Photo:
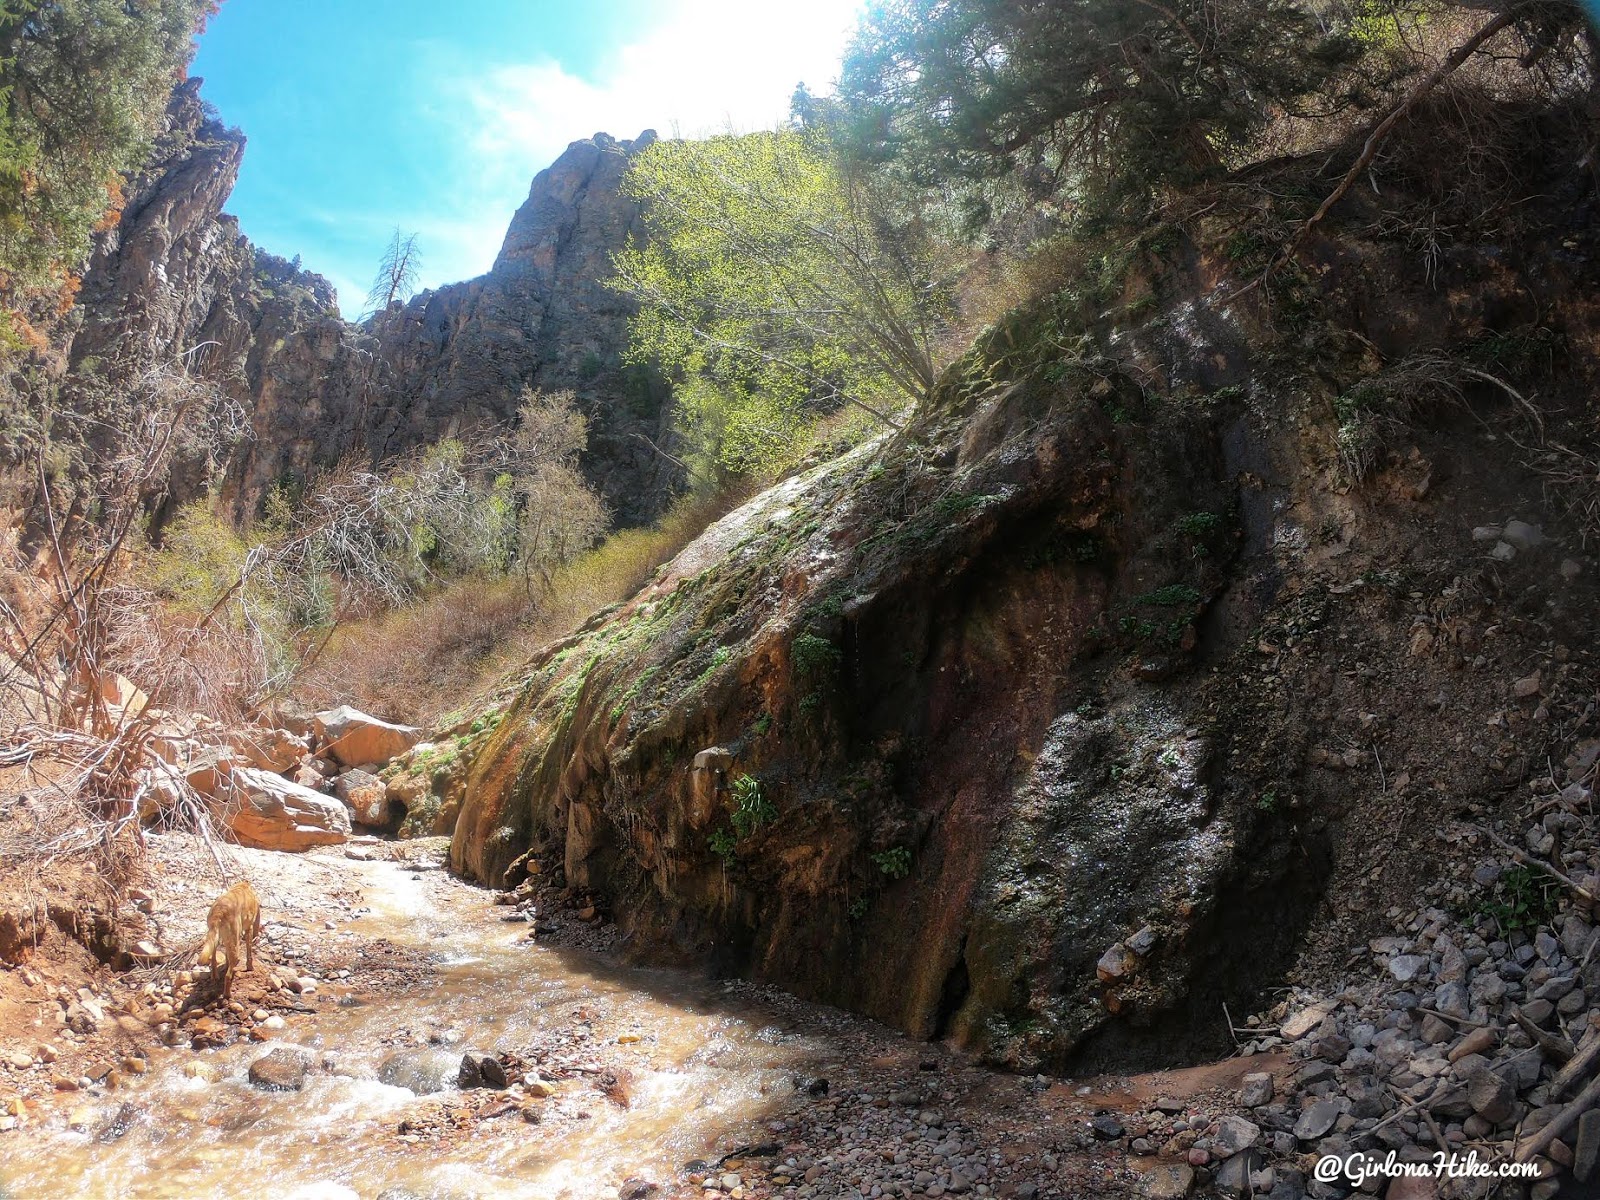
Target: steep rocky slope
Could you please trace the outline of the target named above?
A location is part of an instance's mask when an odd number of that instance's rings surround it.
[[[252,246],[224,211],[244,153],[244,137],[207,114],[196,80],[190,80],[175,92],[167,130],[116,225],[100,237],[70,323],[71,386],[83,386],[91,374],[122,380],[187,351],[203,374],[221,383],[249,417],[251,436],[239,443],[226,468],[224,491],[240,514],[249,514],[280,479],[299,480],[353,452],[378,461],[485,422],[508,422],[524,386],[575,391],[592,427],[585,468],[621,523],[640,523],[658,514],[677,479],[673,466],[652,447],[665,437],[664,390],[653,374],[622,365],[627,302],[603,286],[611,253],[637,231],[637,209],[617,191],[629,157],[651,144],[653,133],[627,143],[602,134],[575,143],[534,181],[491,271],[477,279],[419,294],[375,328],[342,321],[326,280]],[[175,480],[174,501],[198,495],[206,481],[193,476]]]
[[[477,722],[451,855],[457,869],[510,885],[533,869],[620,922],[640,956],[704,959],[929,1035],[950,1034],[1015,1068],[1068,1068],[1221,1050],[1224,1002],[1237,1014],[1288,975],[1326,971],[1392,902],[1410,897],[1444,820],[1473,804],[1493,806],[1595,721],[1556,700],[1593,693],[1592,445],[1595,246],[1586,191],[1532,167],[1516,225],[1421,256],[1356,205],[1307,248],[1306,265],[1240,296],[1262,255],[1262,209],[1222,203],[1160,230],[984,337],[906,430],[783,483],[714,526],[635,597],[543,654],[506,711]],[[1517,517],[1505,540],[1472,531]]]

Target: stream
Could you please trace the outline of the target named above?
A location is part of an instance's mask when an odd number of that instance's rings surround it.
[[[795,1074],[824,1069],[840,1049],[828,1034],[830,1020],[850,1020],[822,1009],[798,1020],[752,998],[753,990],[675,972],[630,969],[604,957],[532,943],[527,923],[507,923],[485,893],[432,872],[426,878],[392,862],[352,863],[351,882],[362,889],[365,911],[344,927],[443,957],[435,981],[374,1002],[294,1016],[273,1041],[210,1050],[154,1049],[147,1074],[101,1096],[81,1095],[0,1148],[0,1196],[20,1200],[38,1197],[175,1198],[251,1196],[330,1200],[605,1197],[632,1176],[669,1184],[686,1162],[734,1150],[737,1132],[789,1105]],[[567,1070],[533,1124],[516,1112],[464,1124],[443,1137],[402,1138],[401,1122],[439,1112],[439,1102],[483,1099],[449,1090],[429,1097],[378,1081],[380,1065],[398,1050],[419,1048],[432,1033],[457,1062],[463,1050],[526,1052],[528,1046],[565,1046]],[[250,1085],[249,1065],[280,1045],[307,1049],[314,1064],[301,1091],[268,1092]],[[608,1072],[626,1078],[626,1104],[603,1094],[596,1080]],[[194,1077],[196,1059],[214,1064],[213,1080]]]

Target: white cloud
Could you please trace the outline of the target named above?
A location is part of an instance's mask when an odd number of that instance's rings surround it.
[[[661,5],[656,22],[601,60],[590,78],[581,77],[551,58],[483,64],[430,64],[427,73],[435,90],[441,78],[459,80],[428,106],[433,117],[449,123],[458,152],[448,208],[392,223],[420,232],[428,282],[466,278],[489,269],[510,217],[525,196],[530,180],[572,141],[602,130],[625,140],[650,127],[664,135],[701,136],[731,127],[742,130],[771,127],[786,116],[793,88],[802,80],[814,91],[827,91],[837,75],[841,57],[862,0],[810,0],[803,4],[778,4],[763,0],[676,0]]]

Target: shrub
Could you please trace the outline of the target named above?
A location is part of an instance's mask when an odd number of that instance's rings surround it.
[[[763,794],[759,781],[746,773],[734,780],[731,786],[733,805],[731,820],[734,830],[741,839],[777,817],[777,809]]]
[[[910,873],[911,855],[909,848],[897,846],[871,855],[872,861],[882,874],[892,880],[902,879]]]

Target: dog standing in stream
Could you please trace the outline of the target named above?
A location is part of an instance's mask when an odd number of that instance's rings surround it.
[[[199,962],[209,968],[214,981],[218,978],[220,965],[221,993],[225,1000],[230,996],[233,976],[242,952],[245,960],[245,970],[253,972],[253,947],[260,930],[260,910],[257,895],[248,881],[240,881],[232,886],[213,904],[208,916],[207,931],[199,953]]]

